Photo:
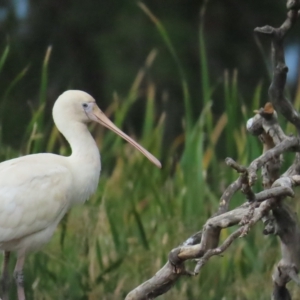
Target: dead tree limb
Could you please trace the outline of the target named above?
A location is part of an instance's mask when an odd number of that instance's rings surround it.
[[[203,266],[208,263],[211,257],[222,253],[227,250],[237,238],[245,236],[258,221],[262,220],[265,224],[264,234],[276,234],[280,239],[282,258],[275,268],[272,276],[273,282],[273,290],[272,299],[277,300],[283,300],[292,299],[286,285],[291,280],[300,285],[300,280],[297,275],[300,268],[300,226],[296,214],[284,203],[285,197],[294,197],[293,187],[300,185],[300,117],[298,113],[284,95],[284,90],[288,69],[285,63],[283,42],[286,35],[293,26],[298,18],[300,7],[300,0],[287,0],[287,5],[288,12],[287,17],[283,24],[278,28],[267,26],[256,28],[255,32],[270,36],[272,45],[273,77],[269,90],[270,102],[260,109],[255,111],[256,115],[247,122],[247,128],[250,133],[259,137],[264,146],[262,155],[251,162],[248,167],[242,166],[230,158],[226,158],[226,164],[238,172],[239,176],[234,182],[227,187],[220,199],[218,211],[211,218],[207,220],[202,229],[169,253],[169,260],[153,277],[134,289],[127,295],[126,300],[143,300],[152,299],[167,292],[182,275],[197,275]],[[274,108],[296,127],[298,133],[298,137],[285,135],[277,121],[277,113]],[[282,155],[287,152],[295,152],[295,160],[286,172],[280,176],[280,171]],[[242,205],[228,212],[231,199],[238,190],[244,193],[246,202]],[[221,230],[233,226],[239,226],[224,242],[219,245]],[[264,190],[258,193],[253,193],[252,186],[258,179],[257,174],[258,170],[262,170],[262,185]],[[185,270],[185,260],[196,260],[196,265],[193,271]]]

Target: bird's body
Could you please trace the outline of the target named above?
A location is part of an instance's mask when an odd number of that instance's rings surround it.
[[[42,246],[49,241],[56,227],[66,212],[70,209],[73,204],[84,202],[96,190],[100,173],[100,163],[99,156],[93,161],[88,162],[83,159],[79,160],[72,157],[64,157],[52,154],[34,154],[7,161],[0,164],[0,249],[7,251],[15,251],[21,255],[37,250]]]
[[[90,197],[97,189],[101,167],[99,150],[87,127],[88,122],[95,121],[100,123],[117,133],[132,144],[158,166],[161,165],[152,155],[122,132],[107,118],[97,106],[94,99],[83,91],[67,91],[58,98],[53,109],[53,118],[58,129],[66,138],[72,149],[72,154],[68,157],[47,153],[28,155],[0,163],[0,249],[5,251],[4,276],[8,273],[7,266],[10,251],[16,252],[18,258],[15,270],[15,275],[18,287],[18,300],[26,299],[23,287],[23,276],[22,271],[25,258],[27,254],[40,248],[50,240],[58,224],[65,214],[73,205],[82,203]],[[4,292],[3,300],[8,299],[7,290],[7,280],[2,283]]]

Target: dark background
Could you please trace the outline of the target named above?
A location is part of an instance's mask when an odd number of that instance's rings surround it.
[[[154,24],[138,6],[136,1],[58,0],[1,0],[0,5],[1,52],[8,43],[10,47],[8,59],[0,76],[0,93],[4,93],[7,87],[22,69],[29,65],[29,70],[9,96],[2,119],[4,142],[19,146],[26,122],[30,119],[30,102],[33,106],[38,102],[42,63],[48,46],[52,45],[48,76],[47,111],[50,119],[52,105],[59,94],[68,89],[81,89],[93,95],[103,110],[111,103],[115,91],[122,97],[127,95],[137,73],[144,64],[147,56],[154,48],[158,53],[148,73],[157,88],[156,106],[158,115],[164,110],[167,114],[165,148],[182,130],[180,120],[183,114],[183,99],[180,80],[176,64]],[[225,108],[222,100],[223,90],[220,84],[225,69],[232,71],[238,68],[239,97],[243,97],[245,102],[253,97],[253,91],[259,82],[263,82],[263,95],[267,100],[267,88],[269,83],[268,64],[269,43],[264,40],[259,47],[254,37],[253,29],[257,26],[270,25],[279,26],[285,18],[285,1],[281,0],[250,1],[242,0],[237,1],[231,0],[208,1],[204,20],[199,16],[203,1],[185,0],[153,0],[143,2],[164,25],[176,50],[187,77],[193,108],[194,115],[198,116],[203,105],[201,85],[199,45],[199,23],[203,22],[210,80],[216,87],[213,96],[213,110],[216,116]],[[299,36],[297,28],[287,40],[289,60],[294,68],[290,78],[292,95],[297,73]],[[144,101],[139,101],[133,106],[124,125],[134,127],[138,135],[140,126],[143,122]]]

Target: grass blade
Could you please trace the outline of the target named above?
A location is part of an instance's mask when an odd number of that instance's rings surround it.
[[[8,45],[7,45],[4,50],[1,56],[0,61],[0,74],[6,61],[10,50],[10,46]]]
[[[149,9],[144,3],[138,1],[138,5],[142,10],[150,19],[155,25],[157,28],[161,36],[173,58],[177,66],[181,81],[183,96],[185,108],[186,120],[186,128],[188,132],[191,130],[193,122],[192,111],[190,101],[190,96],[189,92],[188,85],[184,71],[179,58],[172,43],[166,30],[163,25],[159,20]]]
[[[146,250],[149,250],[149,243],[148,243],[144,227],[138,212],[137,212],[135,208],[133,208],[132,211],[134,217],[138,227],[138,230],[141,242],[142,242],[142,244]]]

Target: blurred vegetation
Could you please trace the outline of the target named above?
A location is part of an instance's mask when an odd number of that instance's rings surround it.
[[[163,150],[168,149],[173,141],[183,130],[181,121],[183,116],[184,106],[176,64],[161,36],[154,26],[151,20],[141,9],[136,0],[121,1],[112,0],[106,3],[95,0],[86,1],[76,0],[69,1],[51,0],[2,0],[0,4],[0,44],[3,48],[8,44],[11,49],[0,81],[0,95],[4,93],[7,87],[24,68],[28,67],[27,73],[16,89],[12,90],[6,101],[12,105],[7,105],[3,128],[3,139],[10,144],[19,147],[23,133],[23,124],[30,121],[30,104],[35,107],[39,101],[40,63],[48,46],[52,45],[51,62],[49,66],[49,84],[47,92],[46,120],[50,120],[52,104],[59,95],[67,89],[74,88],[84,90],[93,95],[104,109],[109,106],[115,93],[124,98],[136,73],[152,50],[157,53],[152,67],[147,70],[147,78],[154,80],[157,95],[155,99],[157,112],[166,111],[166,121],[164,131]],[[209,78],[215,91],[213,97],[213,114],[217,119],[226,107],[222,98],[223,92],[221,83],[224,70],[232,71],[238,67],[242,96],[251,95],[259,82],[263,85],[263,98],[267,99],[268,71],[264,59],[269,51],[270,45],[266,40],[258,47],[254,38],[253,29],[264,24],[279,24],[285,15],[285,0],[245,1],[224,0],[220,1],[194,0],[147,0],[142,2],[162,21],[168,33],[182,65],[189,88],[193,117],[197,118],[206,103],[203,94],[203,75],[200,48],[205,41]],[[124,123],[126,129],[133,129],[138,136],[143,123],[143,114],[147,95],[142,87],[136,102],[129,110]],[[298,28],[299,23],[288,38],[287,44],[299,43]],[[200,13],[205,1],[208,2],[205,14]],[[199,32],[205,32],[205,40],[199,38]],[[10,118],[12,111],[16,117]]]
[[[268,23],[279,24],[284,17],[282,1],[210,1],[204,11],[202,1],[146,1],[138,4],[134,1],[109,1],[104,5],[97,1],[42,1],[32,0],[27,18],[19,20],[12,6],[8,9],[7,17],[2,20],[2,55],[0,59],[0,72],[1,160],[36,152],[53,152],[68,156],[70,149],[49,118],[53,102],[62,91],[71,88],[82,89],[94,95],[105,112],[120,127],[133,136],[156,156],[163,159],[163,170],[158,170],[128,145],[102,127],[90,126],[101,152],[103,169],[99,187],[95,195],[82,206],[75,207],[62,221],[50,244],[41,251],[28,257],[25,267],[25,286],[29,299],[122,299],[133,288],[153,275],[165,262],[170,250],[200,228],[208,217],[215,212],[222,191],[236,178],[236,173],[226,167],[223,161],[227,155],[245,165],[261,154],[261,146],[257,139],[246,134],[245,122],[266,99],[268,83],[268,62],[259,50],[267,54],[268,45],[255,46],[252,32],[254,27]],[[235,242],[222,257],[213,258],[198,277],[181,280],[163,299],[269,299],[271,291],[271,271],[281,256],[276,237],[263,237],[260,224],[248,236]],[[290,92],[296,107],[300,107],[300,86]],[[233,198],[232,207],[242,203],[244,197],[240,193]],[[300,299],[297,287],[291,286],[294,299]],[[287,167],[293,158],[287,155],[283,168]],[[231,233],[229,229],[222,232],[222,240]],[[282,124],[288,133],[293,127]],[[262,189],[257,183],[256,190]]]

